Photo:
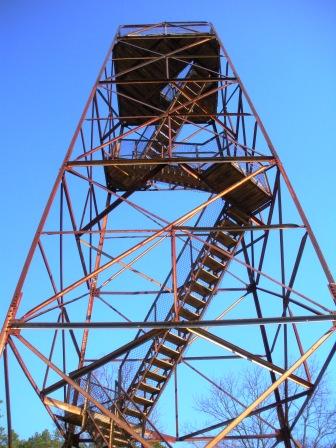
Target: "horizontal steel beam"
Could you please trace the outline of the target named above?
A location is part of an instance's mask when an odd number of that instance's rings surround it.
[[[152,118],[157,118],[157,115],[145,114],[147,115],[142,115],[136,114],[138,115],[115,115],[95,117],[89,117],[84,120],[89,121],[99,121],[116,119],[117,120],[132,119],[136,118],[138,119],[142,118],[148,120]],[[216,116],[251,116],[251,113],[241,112],[229,112],[220,112],[216,113]],[[195,117],[209,117],[209,113],[188,113],[188,118]],[[168,116],[172,118],[177,117],[185,117],[185,113],[174,112],[170,112]],[[180,142],[181,144],[190,145],[192,143]],[[175,143],[178,144],[178,142]]]
[[[212,33],[204,33],[204,34],[194,32],[196,33],[191,33],[171,35],[165,35],[164,38],[169,40],[180,39],[183,37],[183,39],[187,39],[204,38],[209,38],[206,40],[211,40],[215,38],[215,35]],[[119,36],[116,40],[120,42],[124,40],[157,40],[163,37],[161,36],[163,35],[125,35],[123,36]],[[165,57],[169,57],[172,53],[168,53],[167,55],[163,55],[163,59]]]
[[[176,60],[183,60],[184,62],[187,60],[198,58],[199,59],[219,59],[217,58],[223,59],[224,57],[223,55],[207,54],[198,55],[188,54],[180,54],[178,58],[176,57],[167,57],[167,60],[171,59]],[[126,56],[124,57],[113,57],[112,56],[111,61],[122,61],[139,60],[139,56]],[[153,56],[142,56],[141,59],[146,60],[154,59],[153,58]]]
[[[160,84],[167,83],[182,82],[186,84],[189,83],[201,82],[204,83],[211,83],[219,81],[224,81],[235,82],[238,80],[234,77],[214,77],[210,78],[199,78],[195,79],[191,78],[192,79],[184,78],[165,78],[159,79],[155,78],[151,79],[135,80],[123,80],[125,81],[112,79],[101,80],[98,85],[113,84],[121,84],[125,85],[140,84]],[[154,58],[149,58],[152,59]]]
[[[188,26],[191,30],[193,26],[204,25],[208,25],[206,26],[212,27],[212,26],[211,22],[205,21],[168,21],[170,22],[148,23],[125,24],[119,26],[119,30],[133,28],[138,29],[142,28],[142,31],[146,31],[147,28],[164,28],[162,27],[172,28],[177,26],[179,27],[183,25]],[[196,30],[192,32],[196,34],[194,35],[198,35],[198,34],[197,30]]]
[[[207,163],[218,164],[238,162],[244,163],[265,162],[273,162],[276,160],[271,156],[239,156],[235,157],[230,157],[181,157],[169,158],[147,159],[117,159],[95,160],[76,160],[67,162],[66,166],[100,166],[141,165],[158,165],[162,164],[166,165],[173,164],[181,164],[192,163],[203,164]]]
[[[210,231],[220,231],[239,232],[265,230],[280,230],[305,228],[305,226],[292,223],[284,223],[280,224],[260,225],[245,225],[242,227],[238,225],[224,225],[220,227],[216,226],[209,226],[205,227],[199,226],[178,226],[171,229],[175,231],[175,236],[185,236],[184,230],[185,231],[202,235],[206,235]],[[98,234],[102,233],[102,230],[87,230],[84,232],[81,230],[64,230],[60,231],[52,230],[46,230],[40,233],[43,235],[62,235],[91,234]],[[104,234],[140,234],[157,232],[157,228],[142,229],[104,229]],[[167,234],[171,234],[171,230],[167,230]],[[131,235],[132,238],[135,235]]]
[[[159,322],[152,321],[144,322],[54,322],[28,322],[17,320],[10,321],[9,327],[11,330],[24,329],[80,329],[84,328],[101,329],[119,329],[136,328],[141,329],[145,328],[154,329],[189,328],[232,326],[258,325],[275,324],[284,324],[313,322],[334,321],[336,318],[336,313],[320,315],[288,316],[256,318],[249,318],[218,320],[186,321],[181,321],[177,322],[173,321]]]
[[[267,230],[292,229],[303,228],[305,226],[291,223],[283,223],[281,224],[259,225],[255,226],[251,225],[238,226],[238,225],[234,226],[224,225],[220,227],[216,226],[205,227],[195,226],[196,227],[188,226],[182,226],[175,228],[181,230],[185,230],[189,232],[197,232],[218,231],[241,232],[249,231],[249,230],[253,231],[258,230]]]
[[[205,356],[198,356],[180,357],[181,361],[194,361],[215,360],[230,360],[235,359],[233,360],[239,359],[241,358],[237,355],[229,355],[211,356],[207,356],[203,355]],[[122,358],[115,358],[111,360],[111,362],[120,363],[124,361],[126,363],[130,363],[139,362],[143,361],[143,358],[127,358],[120,357]],[[97,361],[96,359],[86,359],[85,362],[90,362]]]

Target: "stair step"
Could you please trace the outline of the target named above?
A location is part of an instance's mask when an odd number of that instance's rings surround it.
[[[173,367],[173,363],[172,363],[167,360],[161,359],[155,356],[154,356],[151,361],[152,364],[160,368],[165,370],[169,370]]]
[[[169,135],[169,125],[167,124],[165,124],[161,127],[165,128],[164,131],[165,134],[166,132],[166,135]],[[176,132],[173,126],[173,122],[171,125],[171,131],[172,135],[176,133]],[[180,126],[175,126],[178,127]]]
[[[212,293],[212,289],[196,281],[192,282],[191,282],[189,286],[191,290],[196,292],[203,296],[207,296]]]
[[[129,445],[129,441],[127,439],[123,439],[118,437],[113,437],[113,444],[117,446],[127,446]]]
[[[161,149],[156,147],[156,146],[153,145],[155,144],[151,145],[150,150],[155,153],[158,154],[160,154],[161,153]]]
[[[125,438],[125,432],[117,426],[114,425],[113,430],[113,435],[117,437],[123,439],[121,438]]]
[[[172,343],[178,346],[184,345],[186,343],[186,339],[174,333],[170,332],[168,332],[165,336],[165,338],[167,341]]]
[[[179,109],[179,113],[182,114],[188,115],[189,112],[190,114],[190,108],[188,106],[184,106]]]
[[[190,85],[190,84],[185,87],[185,90],[187,90],[189,94],[188,96],[192,96],[195,97],[199,94],[197,93],[191,88],[194,87],[197,91],[197,86],[193,84]]]
[[[162,141],[167,140],[165,141],[169,142],[169,136],[165,134],[161,131],[159,131],[159,133],[157,137],[158,140],[160,141],[164,140]]]
[[[205,281],[210,284],[216,283],[218,281],[219,277],[211,272],[206,270],[201,267],[200,267],[197,272],[196,275],[196,279],[199,278]]]
[[[178,359],[180,355],[181,354],[177,351],[163,344],[159,346],[158,352],[163,354],[169,357],[174,359]]]
[[[232,207],[228,209],[227,214],[239,224],[248,224],[250,218],[249,215],[240,210],[235,207]]]
[[[218,226],[219,228],[224,227],[222,228],[226,227],[237,228],[237,231],[231,230],[227,230],[223,229],[226,233],[231,235],[235,238],[241,234],[241,232],[239,231],[241,228],[241,226],[228,220],[229,219],[224,219],[218,223]]]
[[[194,320],[198,320],[199,319],[199,315],[185,308],[181,308],[179,311],[179,316],[180,316],[186,319],[186,320],[190,320],[190,321]]]
[[[160,388],[152,385],[143,381],[137,385],[138,389],[139,389],[152,394],[157,394],[160,392]]]
[[[98,426],[100,430],[101,431],[97,434],[98,438],[102,435],[106,436],[110,434],[109,428],[104,427],[100,425],[99,426],[99,422],[97,426]]]
[[[203,261],[204,265],[215,271],[217,271],[225,269],[225,263],[222,263],[218,261],[209,255],[207,255],[204,259]]]
[[[178,332],[182,334],[184,338],[186,338],[190,335],[189,331],[185,328],[180,328],[179,327]]]
[[[181,95],[176,99],[176,103],[175,103],[178,107],[183,106],[185,107],[179,109],[178,112],[179,113],[181,113],[181,109],[182,110],[187,108],[187,106],[185,106],[185,103],[190,100],[188,100]],[[190,108],[191,107],[188,107],[188,112]]]
[[[123,411],[124,413],[133,417],[135,417],[141,419],[143,415],[144,414],[136,409],[132,408],[125,408]]]
[[[229,256],[224,253],[224,249],[222,249],[218,247],[214,244],[212,242],[212,246],[209,249],[210,253],[215,256],[221,259],[222,260],[228,260],[229,258]]]
[[[148,152],[148,154],[151,154],[155,156],[153,157],[161,157],[162,151],[161,149],[158,149],[154,147],[151,147]]]
[[[141,396],[135,395],[133,396],[133,400],[136,404],[137,403],[146,407],[149,406],[153,404],[154,400],[143,397]]]
[[[168,378],[164,375],[162,375],[156,372],[149,370],[145,373],[145,378],[148,378],[158,382],[159,383],[163,382]]]
[[[181,127],[183,120],[175,118],[171,118],[171,126],[177,129]]]
[[[202,308],[205,306],[206,302],[196,297],[189,292],[184,296],[182,300],[186,303],[192,306],[197,309]]]
[[[219,231],[215,236],[215,239],[221,243],[228,248],[232,248],[231,247],[236,245],[236,240],[235,240],[230,236],[223,231]]]

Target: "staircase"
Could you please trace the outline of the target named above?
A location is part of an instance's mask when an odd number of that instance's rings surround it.
[[[149,158],[161,158],[167,155],[169,148],[169,141],[173,142],[177,140],[177,136],[186,120],[188,119],[188,115],[193,112],[196,104],[190,102],[202,94],[206,87],[207,83],[197,82],[196,80],[192,82],[181,82],[175,85],[169,86],[174,95],[167,110],[167,117],[162,120],[155,130],[142,154],[142,157]],[[187,81],[195,77],[195,69],[190,69],[186,77]],[[170,117],[170,132],[169,129],[169,121],[168,114],[176,109],[177,108],[178,116]],[[160,94],[166,98],[166,94]],[[169,131],[171,134],[171,139],[170,141]]]
[[[155,338],[134,377],[127,391],[121,391],[119,398],[108,407],[113,412],[121,419],[126,422],[140,435],[155,439],[155,433],[145,428],[146,418],[150,413],[168,382],[180,358],[187,347],[192,334],[186,329],[169,329],[161,336]],[[218,230],[211,232],[196,259],[185,283],[178,291],[178,318],[182,321],[196,321],[202,318],[218,286],[240,241],[242,233],[241,228],[246,222],[245,218],[232,207],[215,223]],[[92,411],[88,413],[83,407],[70,406],[72,412],[67,411],[62,419],[68,422],[81,427],[84,431],[89,433],[95,445],[101,448],[109,448],[130,447],[136,442],[127,432],[116,425],[106,416]],[[172,321],[176,318],[174,306],[166,316],[165,321]],[[66,406],[70,407],[61,402],[60,407]],[[231,229],[237,226],[237,232]],[[88,415],[84,422],[83,415]],[[230,226],[230,231],[224,229]]]
[[[131,446],[129,441],[126,436],[124,431],[116,426],[113,421],[106,419],[106,422],[99,419],[94,416],[90,422],[87,427],[87,431],[91,434],[95,447],[102,448],[114,448]],[[139,434],[142,429],[138,429]]]
[[[194,321],[201,320],[211,299],[215,293],[241,238],[242,232],[238,229],[245,224],[240,218],[234,215],[229,211],[217,223],[218,231],[212,232],[201,250],[185,283],[178,292],[178,301],[179,307],[178,316],[181,321]],[[150,413],[167,383],[189,342],[191,334],[187,329],[171,329],[154,340],[128,389],[126,394],[122,394],[117,404],[122,413],[132,425],[143,426],[147,417]],[[173,306],[166,317],[165,321],[173,321],[176,316]],[[238,231],[226,231],[224,227],[232,228],[236,226]]]
[[[140,152],[136,151],[136,158],[153,159],[163,158],[169,156],[170,147],[176,140],[181,129],[196,105],[190,102],[199,96],[206,89],[207,83],[194,80],[191,82],[182,82],[165,86],[169,89],[169,95],[170,103],[166,110],[167,116],[160,121],[154,130],[144,149]],[[143,180],[149,174],[152,167],[148,165],[122,166],[124,167],[112,166],[106,166],[105,171],[108,189],[109,188],[115,191],[119,190],[126,191],[130,189],[142,189],[146,186]],[[171,183],[175,180],[182,185],[187,184],[189,188],[197,188],[198,184],[193,177],[178,167],[173,166],[167,167],[162,166],[163,170],[164,181],[170,180],[170,176],[172,176]],[[190,69],[186,77],[189,81],[198,75],[193,69]],[[178,116],[169,116],[167,115],[177,109]],[[168,93],[162,92],[166,104]],[[203,75],[204,78],[209,75]]]

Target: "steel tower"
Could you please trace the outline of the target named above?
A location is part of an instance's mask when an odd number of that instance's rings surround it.
[[[65,439],[64,447],[75,447],[92,440],[97,447],[150,446],[158,442],[163,446],[196,441],[209,448],[224,440],[271,439],[274,446],[294,447],[296,424],[334,354],[333,311],[336,290],[333,278],[298,199],[266,131],[228,55],[212,25],[203,21],[120,26],[95,82],[53,188],[22,271],[1,333],[0,346],[4,361],[8,428],[11,428],[11,402],[11,372],[19,366]],[[238,377],[252,362],[268,382],[266,390],[250,403],[225,391],[218,380],[229,371]],[[239,411],[231,420],[211,422],[191,407],[196,399],[211,383],[227,394]],[[244,422],[261,421],[260,434],[243,432]],[[311,355],[318,354],[319,370],[311,373]],[[270,409],[274,412],[276,423],[267,421]]]

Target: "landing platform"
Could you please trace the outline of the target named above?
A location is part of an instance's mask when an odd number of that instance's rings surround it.
[[[200,169],[194,173],[186,171],[180,164],[162,165],[162,158],[160,164],[141,164],[117,166],[105,166],[108,189],[115,191],[128,191],[130,190],[139,191],[147,189],[154,182],[159,182],[170,185],[213,193],[219,193],[243,179],[245,175],[235,164],[231,163],[212,164],[211,166],[205,169]],[[271,196],[256,180],[252,178],[233,191],[227,194],[224,198],[234,205],[248,214],[254,213],[262,208],[269,203]]]
[[[216,88],[218,83],[219,59],[220,47],[215,35],[207,33],[192,33],[190,34],[178,34],[135,36],[126,36],[119,38],[113,49],[113,56],[117,80],[116,91],[120,94],[118,98],[119,114],[123,117],[123,122],[129,125],[138,125],[143,123],[148,116],[157,115],[157,109],[166,110],[169,104],[161,93],[171,80],[183,78],[182,72],[188,68],[188,64],[193,63],[194,71],[193,76],[190,81],[197,79],[201,80],[207,77],[207,83],[204,93]],[[216,113],[217,97],[217,91],[200,101],[200,105],[206,109],[208,114]],[[201,123],[209,117],[190,117],[191,121]],[[198,107],[193,111],[194,115],[205,113]]]

